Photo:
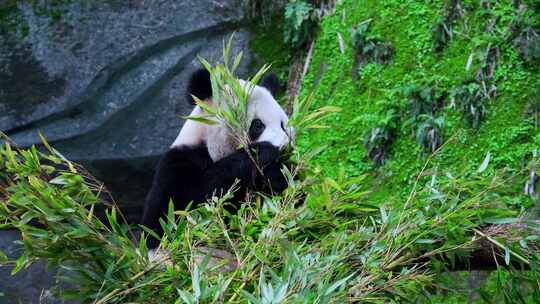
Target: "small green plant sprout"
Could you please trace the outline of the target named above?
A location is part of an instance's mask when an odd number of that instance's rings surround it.
[[[525,183],[523,190],[525,194],[530,196],[534,198],[540,198],[540,193],[537,188],[540,180],[540,173],[539,171],[540,159],[537,148],[533,152],[532,159],[529,164],[528,169],[528,176]]]
[[[433,116],[442,111],[445,106],[446,93],[441,91],[434,86],[428,85],[413,85],[409,85],[404,88],[403,92],[408,101],[407,109],[408,115],[408,120],[404,123],[407,125],[417,125],[422,119],[423,115],[429,115]]]
[[[321,12],[310,3],[302,0],[291,0],[286,6],[285,10],[284,41],[294,49],[298,49],[305,45],[309,41],[313,38],[318,28],[321,17]]]
[[[415,137],[418,144],[426,151],[431,153],[435,152],[442,143],[443,139],[444,117],[442,114],[445,104],[447,93],[440,90],[435,86],[431,85],[407,85],[404,90],[404,94],[407,98],[408,102],[407,108],[408,118],[404,123],[404,127],[410,128]]]
[[[389,110],[378,124],[378,125],[367,132],[364,137],[364,145],[367,151],[367,157],[373,161],[376,166],[381,166],[389,156],[391,151],[392,146],[396,139],[397,139],[399,123],[399,116],[395,110]]]
[[[537,130],[540,125],[540,95],[539,97],[540,92],[536,92],[530,95],[525,111],[525,117],[528,119],[532,120],[533,124]]]
[[[270,26],[275,16],[281,12],[288,2],[288,0],[244,0],[243,3],[249,19],[265,26]]]
[[[443,18],[440,18],[435,24],[432,29],[432,44],[434,52],[439,53],[443,51],[445,47],[449,44],[452,39],[453,33],[452,28],[452,24],[448,25]]]
[[[372,20],[373,19],[368,19],[362,22],[361,22],[351,29],[351,42],[353,49],[357,50],[361,50],[365,45],[367,38],[369,26]]]
[[[532,67],[537,69],[540,65],[540,19],[538,13],[538,3],[533,0],[525,3],[520,3],[516,9],[516,13],[510,25],[511,38],[514,45],[517,49],[522,59]]]
[[[417,128],[416,139],[419,145],[423,147],[426,152],[432,153],[436,151],[443,143],[443,132],[445,121],[443,116],[435,117],[432,115],[424,115],[426,114],[420,116],[421,122]]]
[[[452,90],[452,95],[462,112],[463,120],[467,126],[476,129],[478,129],[487,115],[487,109],[486,107],[487,99],[481,85],[474,81],[467,81],[462,85],[457,87]]]
[[[442,52],[451,41],[453,37],[453,26],[457,19],[463,16],[464,12],[461,4],[461,0],[449,0],[445,2],[444,12],[445,16],[438,19],[432,29],[432,43],[433,51],[437,53]]]
[[[498,46],[493,46],[489,45],[479,54],[481,65],[477,72],[476,76],[477,82],[484,82],[483,87],[488,87],[488,83],[493,79],[494,73],[498,63],[500,55],[500,50]],[[488,97],[493,97],[496,92],[496,88],[493,84],[492,87],[488,89],[486,89]]]
[[[532,28],[528,28],[522,32],[514,42],[518,49],[519,53],[523,59],[533,67],[540,67],[540,32]]]
[[[368,19],[360,23],[351,30],[351,43],[353,48],[353,52],[355,64],[353,66],[353,77],[356,77],[356,74],[357,70],[366,64],[371,62],[383,64],[391,60],[395,52],[393,47],[390,42],[385,41],[379,37],[369,34],[369,27],[372,20]]]

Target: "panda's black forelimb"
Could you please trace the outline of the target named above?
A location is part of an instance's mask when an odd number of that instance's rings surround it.
[[[191,202],[195,207],[213,195],[221,195],[227,192],[238,180],[237,189],[231,202],[235,204],[243,199],[247,190],[266,191],[270,188],[274,192],[282,192],[287,186],[287,182],[281,172],[282,163],[279,149],[266,142],[252,144],[248,149],[241,149],[230,155],[214,163],[209,154],[206,146],[190,147],[184,146],[171,148],[159,161],[151,189],[146,198],[145,207],[141,224],[155,232],[160,236],[164,233],[158,219],[166,214],[170,199],[174,204],[175,210],[185,210]],[[147,244],[150,249],[156,248],[160,241],[150,237]],[[262,175],[259,169],[263,169]]]

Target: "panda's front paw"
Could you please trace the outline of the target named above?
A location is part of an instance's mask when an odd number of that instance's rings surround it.
[[[273,194],[277,194],[281,193],[286,190],[288,186],[288,182],[282,171],[284,163],[279,161],[276,161],[266,166],[263,170],[263,176],[261,176],[259,180],[259,184],[262,184],[262,190],[267,193]]]
[[[279,148],[274,146],[268,142],[260,142],[251,145],[250,150],[254,152],[255,160],[260,166],[265,167],[271,164],[279,161],[280,157],[280,152]]]

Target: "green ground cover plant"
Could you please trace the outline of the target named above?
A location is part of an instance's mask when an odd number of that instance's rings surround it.
[[[285,9],[284,18],[285,23],[284,30],[284,41],[294,49],[303,46],[314,37],[316,31],[320,20],[320,12],[310,1],[298,0],[291,0],[287,5]]]
[[[388,110],[397,108],[405,114],[410,100],[407,94],[407,87],[428,85],[436,87],[439,92],[448,92],[443,98],[439,116],[445,117],[445,135],[456,140],[435,158],[440,170],[453,172],[465,168],[473,171],[489,151],[493,157],[491,161],[495,168],[519,169],[523,160],[540,144],[540,138],[530,119],[523,116],[529,97],[540,84],[540,75],[520,57],[518,49],[511,43],[511,26],[519,14],[510,1],[492,1],[489,9],[481,6],[475,1],[462,1],[463,15],[453,26],[454,38],[440,55],[432,50],[431,28],[445,6],[444,1],[406,1],[341,1],[334,15],[326,17],[322,22],[311,65],[303,87],[307,95],[314,89],[315,105],[332,105],[347,109],[325,121],[329,128],[318,132],[310,132],[299,136],[299,145],[301,149],[324,143],[328,146],[314,161],[333,176],[343,170],[350,176],[372,172],[372,162],[364,157],[367,152],[361,141],[365,132],[384,121]],[[408,136],[410,129],[402,126],[394,147],[394,154],[381,169],[379,177],[373,180],[382,203],[389,193],[407,194],[426,158],[414,137]],[[394,59],[384,65],[370,63],[364,66],[356,81],[347,72],[354,60],[354,47],[345,34],[345,54],[341,54],[337,33],[347,33],[361,22],[370,19],[370,31],[392,43],[395,49]],[[483,94],[493,84],[497,92],[472,111],[478,117],[469,119],[463,108],[472,108],[458,95],[472,78],[472,92],[476,86]],[[492,78],[484,89],[483,79],[476,81],[477,72],[485,66],[486,59],[478,54],[487,44],[498,45],[500,53]],[[486,33],[486,11],[496,18],[492,31]],[[481,116],[483,122],[479,129],[470,128],[468,121],[479,121]],[[521,200],[518,205],[532,205],[531,201]]]

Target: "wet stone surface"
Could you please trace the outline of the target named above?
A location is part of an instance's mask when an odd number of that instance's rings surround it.
[[[111,183],[111,190],[127,199],[130,208],[141,203],[149,182],[156,159],[172,143],[182,124],[179,116],[188,114],[191,108],[185,101],[185,85],[190,73],[198,67],[197,55],[214,61],[220,58],[223,40],[236,31],[235,50],[247,51],[249,35],[242,27],[243,11],[238,1],[138,1],[105,1],[99,4],[74,1],[64,6],[61,17],[54,20],[28,4],[19,4],[20,13],[28,29],[28,34],[23,38],[4,32],[0,37],[0,130],[6,133],[18,144],[24,147],[40,143],[38,131],[42,132],[51,144],[68,158],[86,165],[100,179]],[[240,72],[245,71],[246,58]],[[138,214],[129,215],[134,219]]]
[[[185,100],[186,81],[193,70],[199,67],[197,55],[213,61],[220,59],[223,40],[236,31],[234,52],[243,51],[245,60],[239,71],[244,74],[250,59],[248,48],[249,34],[243,25],[244,14],[240,0],[159,1],[139,0],[122,1],[108,0],[104,1],[69,1],[61,6],[61,16],[50,16],[22,0],[18,5],[20,19],[25,23],[25,37],[8,32],[0,32],[0,130],[7,134],[18,144],[24,147],[40,143],[38,131],[42,132],[51,144],[68,158],[81,163],[109,188],[129,219],[135,223],[141,215],[144,197],[150,185],[154,167],[159,156],[172,142],[182,126],[179,116],[188,114],[192,108]],[[7,266],[0,267],[0,294],[0,303],[39,303],[40,294],[48,295],[53,277],[41,263],[11,279]],[[17,235],[13,232],[0,232],[0,249],[16,255],[15,247],[10,247]],[[57,303],[51,299],[40,303]]]

